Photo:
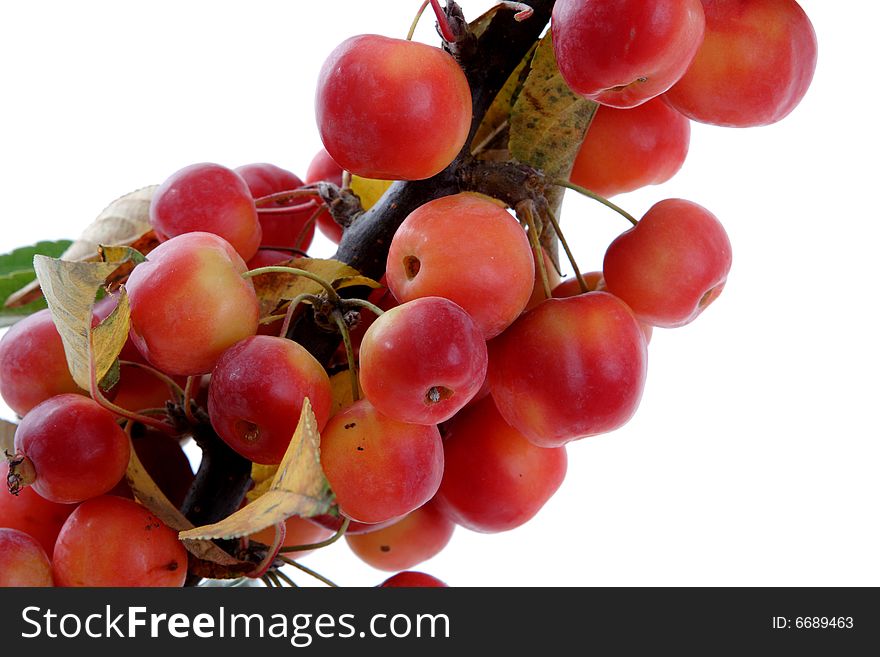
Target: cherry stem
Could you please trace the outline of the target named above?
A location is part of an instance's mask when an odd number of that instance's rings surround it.
[[[357,365],[355,358],[349,329],[341,312],[336,308],[332,313],[332,317],[341,333],[348,363],[353,402],[357,402],[360,398]]]
[[[250,278],[267,273],[285,273],[305,277],[321,285],[327,293],[330,301],[335,304],[340,300],[336,291],[329,283],[319,276],[311,272],[301,269],[283,266],[268,266],[250,270],[240,275],[244,278]]]
[[[193,399],[199,392],[201,385],[201,375],[194,375],[187,378],[183,399],[183,404],[185,416],[191,424],[195,424],[197,421],[193,413]]]
[[[294,199],[308,197],[319,197],[319,194],[315,186],[307,185],[293,190],[287,190],[266,195],[258,198],[254,200],[256,206],[259,211],[289,211],[290,207],[284,207],[284,204]],[[268,207],[274,204],[278,207]]]
[[[145,415],[127,410],[109,401],[103,394],[97,382],[94,359],[90,354],[90,397],[100,405],[111,412],[123,418],[135,421],[163,432],[172,435],[177,435],[175,429],[168,423],[157,420]]]
[[[132,367],[139,368],[148,372],[160,380],[168,386],[170,392],[178,399],[184,398],[184,391],[179,384],[167,375],[152,367],[146,364],[127,360],[120,360],[119,365],[123,367]]]
[[[406,40],[411,41],[413,37],[418,24],[424,12],[428,5],[430,0],[424,0],[415,17],[410,27],[409,31],[407,35]]]
[[[567,181],[557,180],[553,180],[551,184],[569,189],[594,200],[608,207],[627,219],[634,227],[639,222],[630,214],[609,200],[583,187]]]
[[[309,257],[306,251],[294,247],[286,246],[264,246],[260,245],[259,250],[272,250],[276,251],[289,252],[293,255],[304,257]]]
[[[299,551],[316,550],[333,544],[343,536],[347,530],[351,522],[349,518],[345,518],[342,524],[334,535],[323,541],[315,543],[295,546],[285,546],[280,549],[280,553],[294,552]]]
[[[280,583],[277,577],[277,571],[269,571],[259,578],[264,584],[268,588],[281,587]]]
[[[319,216],[327,210],[326,206],[322,204],[312,213],[301,229],[296,238],[295,243],[298,251],[302,252],[300,248],[307,235],[309,230],[314,226]]]
[[[291,559],[284,556],[277,557],[284,563],[294,567],[311,576],[317,579],[330,587],[337,587],[339,586],[319,573]]]
[[[437,19],[439,31],[443,40],[450,43],[454,43],[457,39],[450,26],[446,14],[440,6],[439,4],[439,0],[430,0],[430,3]]]
[[[260,325],[264,325],[273,323],[277,321],[285,319],[287,315],[285,314],[275,314],[273,315],[269,315],[260,319],[259,322]]]
[[[286,524],[283,520],[282,522],[275,524],[275,536],[273,542],[264,558],[257,567],[253,573],[248,576],[253,578],[261,578],[268,573],[278,554],[283,544],[286,534]]]
[[[385,311],[376,305],[366,300],[354,298],[344,300],[344,306],[354,306],[364,308],[379,316],[383,315],[386,311]]]
[[[305,301],[310,301],[314,303],[318,302],[320,300],[316,296],[308,293],[304,293],[297,296],[290,301],[287,311],[283,317],[284,319],[279,336],[281,337],[285,337],[288,329],[293,317],[295,310],[299,304]]]
[[[279,569],[277,569],[271,572],[278,578],[283,581],[289,586],[293,588],[298,588],[298,586],[292,579]]]
[[[516,208],[516,213],[524,219],[528,228],[528,237],[531,244],[536,264],[540,275],[545,296],[545,298],[550,298],[552,294],[542,248],[540,243],[534,218],[534,202],[529,199],[518,204]]]
[[[560,226],[558,219],[552,209],[549,205],[545,207],[546,215],[550,222],[560,242],[573,269],[579,285],[582,294],[589,291],[586,282],[570,248],[568,243]]]

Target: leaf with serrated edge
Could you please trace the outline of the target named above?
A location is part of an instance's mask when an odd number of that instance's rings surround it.
[[[598,104],[579,96],[570,90],[558,70],[549,31],[539,45],[532,62],[529,74],[512,110],[509,146],[511,155],[519,161],[542,170],[550,178],[567,179],[585,133],[596,110]]]
[[[268,491],[256,500],[218,523],[181,532],[180,539],[230,539],[249,535],[283,522],[293,515],[308,517],[328,512],[332,504],[333,496],[320,464],[320,438],[310,401],[305,398],[297,428]]]
[[[364,178],[353,174],[351,182],[351,190],[359,197],[362,206],[364,210],[368,210],[377,203],[394,181],[386,180]]]
[[[260,316],[264,317],[272,313],[282,301],[290,300],[303,293],[319,295],[325,292],[322,286],[306,277],[285,273],[268,273],[258,275],[252,279],[260,306]],[[331,283],[342,278],[361,275],[357,270],[339,261],[330,259],[296,258],[280,265],[306,270]]]
[[[137,500],[169,527],[179,532],[190,529],[194,526],[167,498],[144,467],[132,444],[130,452],[130,459],[125,477]],[[197,558],[227,567],[244,569],[243,573],[236,571],[235,577],[254,568],[254,564],[241,561],[230,555],[214,543],[206,540],[189,540],[183,542],[186,549]]]
[[[0,459],[2,459],[5,453],[12,454],[14,453],[14,435],[17,428],[17,425],[4,419],[0,418]]]

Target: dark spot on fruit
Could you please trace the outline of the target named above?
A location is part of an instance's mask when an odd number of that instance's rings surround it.
[[[238,419],[235,423],[235,433],[248,443],[253,443],[259,440],[260,436],[260,429],[258,425],[243,419]]]
[[[415,256],[410,255],[403,258],[403,264],[404,270],[408,280],[414,279],[420,270],[421,264],[419,259]]]
[[[346,424],[345,423],[344,428],[346,430],[354,428],[356,425],[355,421],[350,423]]]
[[[381,545],[380,547],[380,551],[386,553],[391,551],[391,547],[387,545]]]
[[[168,564],[167,569],[170,571],[176,571],[179,567],[179,565],[177,561],[173,561]]]
[[[360,446],[356,447],[357,451],[364,451],[364,447]]]

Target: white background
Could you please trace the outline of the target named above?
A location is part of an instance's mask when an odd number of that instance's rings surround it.
[[[697,322],[680,329],[654,332],[645,398],[635,418],[619,432],[570,444],[567,482],[534,520],[518,530],[490,536],[459,530],[443,554],[421,567],[454,585],[879,585],[877,370],[877,213],[876,32],[880,11],[875,3],[803,1],[819,36],[819,66],[809,95],[788,119],[771,127],[735,131],[694,124],[689,159],[674,181],[615,199],[637,217],[662,197],[681,196],[710,207],[726,226],[734,247],[734,265],[725,293]],[[148,2],[5,2],[0,16],[0,253],[42,239],[73,237],[113,198],[143,185],[158,182],[189,162],[215,161],[232,167],[254,161],[271,161],[302,175],[319,145],[312,108],[315,79],[324,57],[342,38],[366,31],[404,37],[418,0],[242,2],[152,0]],[[599,269],[606,244],[629,225],[618,216],[585,199],[567,199],[563,221],[583,268]],[[387,576],[358,562],[342,543],[310,558],[308,563],[342,584],[371,586]],[[424,18],[416,37],[436,44],[430,17]],[[462,0],[471,18],[493,3],[481,0]],[[327,242],[316,243],[316,254],[333,253]]]

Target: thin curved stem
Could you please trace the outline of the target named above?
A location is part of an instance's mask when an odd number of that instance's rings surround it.
[[[589,291],[585,280],[560,226],[558,219],[552,209],[549,205],[545,207],[546,215],[550,221],[559,240],[573,269],[578,282],[581,293],[585,293]]]
[[[550,298],[552,293],[542,247],[540,243],[534,216],[534,204],[531,200],[520,203],[517,207],[516,211],[518,215],[523,217],[528,227],[528,237],[531,244],[535,260],[540,276],[545,296],[545,298]]]
[[[193,399],[198,393],[201,386],[201,374],[187,377],[183,400],[183,405],[185,416],[191,424],[195,424],[197,420],[194,415],[192,407],[193,403]]]
[[[277,314],[275,315],[269,315],[259,320],[259,324],[262,325],[271,324],[277,321],[285,319],[286,314]]]
[[[322,204],[311,214],[309,218],[304,224],[297,236],[296,240],[294,242],[297,248],[301,246],[311,228],[313,228],[319,216],[323,213],[327,211],[327,206]]]
[[[293,580],[287,575],[279,569],[275,569],[277,570],[271,571],[275,576],[284,582],[289,586],[293,588],[297,588],[299,587],[294,580]]]
[[[283,562],[294,567],[326,584],[327,586],[335,588],[339,586],[319,573],[293,560],[283,556],[277,557]]]
[[[456,42],[456,37],[451,28],[446,14],[440,6],[439,4],[439,0],[430,0],[430,3],[437,19],[438,27],[440,34],[444,41],[451,43]]]
[[[335,534],[323,541],[315,543],[295,546],[286,546],[281,548],[279,552],[282,553],[301,551],[314,550],[329,546],[341,538],[347,530],[351,522],[349,518],[345,518],[342,524]]]
[[[250,576],[254,578],[261,578],[270,573],[270,569],[278,555],[286,535],[286,523],[283,521],[275,525],[275,534],[273,542],[266,554],[264,558]]]
[[[285,273],[293,275],[302,276],[317,283],[322,286],[327,293],[330,301],[335,304],[339,302],[339,297],[332,285],[319,276],[311,272],[301,269],[282,266],[268,266],[254,269],[240,274],[244,278],[250,278],[267,273]]]
[[[348,363],[351,388],[353,401],[357,402],[360,398],[359,384],[357,366],[350,336],[350,332],[341,312],[337,309],[332,312],[332,317],[338,328],[341,333]]]
[[[430,1],[431,0],[424,0],[415,17],[411,24],[410,28],[406,37],[406,40],[410,41],[413,39],[414,33],[421,18]]]
[[[166,384],[173,395],[180,399],[184,398],[184,391],[178,383],[169,376],[146,364],[125,360],[119,360],[120,367],[132,367],[139,368],[148,372]]]
[[[258,211],[271,211],[276,210],[285,211],[289,211],[290,207],[270,207],[273,203],[277,205],[282,204],[294,199],[308,197],[319,197],[317,189],[310,185],[293,190],[289,190],[275,193],[260,197],[254,200]]]
[[[296,308],[299,304],[305,301],[310,301],[315,302],[319,299],[313,295],[308,293],[304,293],[297,296],[289,302],[288,310],[283,317],[284,321],[279,334],[280,337],[285,337],[287,333],[289,326]]]
[[[377,316],[383,315],[386,311],[385,311],[376,305],[366,300],[354,298],[344,300],[344,306],[357,306],[369,310]]]
[[[602,204],[608,207],[627,219],[634,227],[639,222],[630,214],[609,200],[583,187],[567,181],[557,180],[552,180],[551,184],[569,189],[597,201]]]

